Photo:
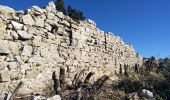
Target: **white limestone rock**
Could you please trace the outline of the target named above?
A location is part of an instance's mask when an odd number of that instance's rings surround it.
[[[54,96],[47,99],[48,100],[61,100],[61,99],[60,95],[56,95]]]
[[[9,71],[3,70],[5,71],[1,71],[0,74],[1,78],[0,76],[1,79],[0,80],[3,82],[7,82],[11,81]]]
[[[26,45],[23,47],[22,55],[27,56],[31,56],[33,51],[33,50],[32,46]]]
[[[4,55],[8,55],[10,53],[9,44],[8,46],[8,41],[6,40],[0,40],[0,54]]]
[[[61,12],[57,12],[57,16],[62,19],[64,18],[64,14]]]
[[[46,10],[49,12],[56,12],[56,8],[54,2],[51,1],[51,3],[50,1],[46,7]]]
[[[21,30],[23,28],[23,24],[17,23],[19,22],[11,21],[11,23],[13,26],[15,30]]]
[[[43,11],[40,7],[36,6],[32,6],[31,10],[33,10],[31,11],[37,15],[41,15],[43,12]]]
[[[10,34],[13,38],[13,39],[17,40],[18,39],[18,35],[15,31],[11,31]]]
[[[2,16],[6,19],[15,19],[15,10],[9,7],[0,5],[0,12]]]
[[[31,25],[29,26],[35,25],[35,23],[31,15],[29,14],[25,15],[23,15],[22,19],[23,17],[23,23],[27,25]]]
[[[55,35],[49,32],[46,33],[46,38],[49,39],[55,39]]]
[[[36,18],[35,20],[36,26],[40,27],[44,27],[45,21],[44,23],[44,19],[40,18]]]
[[[27,33],[26,31],[18,30],[17,33],[18,33],[19,39],[24,40],[28,40],[32,38],[33,36],[32,35]]]

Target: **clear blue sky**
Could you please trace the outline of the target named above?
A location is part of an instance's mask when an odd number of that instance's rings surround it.
[[[69,4],[78,9],[84,12],[84,13],[86,17],[94,20],[99,28],[107,32],[112,32],[117,35],[121,37],[122,37],[126,44],[127,43],[131,43],[134,47],[137,53],[138,51],[142,56],[147,57],[154,55],[156,55],[159,53],[160,57],[170,56],[170,0],[65,0],[67,6]],[[33,5],[44,6],[51,0],[0,0],[0,5],[6,5],[11,7],[17,10],[25,9],[30,7]]]

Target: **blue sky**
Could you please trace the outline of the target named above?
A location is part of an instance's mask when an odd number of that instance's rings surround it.
[[[92,19],[96,22],[98,27],[106,32],[111,32],[123,38],[124,42],[128,44],[132,44],[137,52],[141,54],[142,56],[147,57],[154,55],[156,55],[155,56],[159,54],[159,57],[162,57],[169,56],[170,54],[170,8],[169,3],[170,5],[170,0],[65,0],[66,5],[70,4],[71,5],[75,8],[79,9],[79,10],[83,11],[86,17]],[[25,9],[31,7],[32,5],[45,6],[50,0],[0,0],[0,5],[6,5],[11,7],[17,10]]]

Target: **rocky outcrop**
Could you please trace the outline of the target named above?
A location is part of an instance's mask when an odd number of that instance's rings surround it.
[[[75,74],[85,68],[85,75],[89,72],[96,72],[92,80],[92,81],[103,75],[109,75],[112,79],[116,79],[116,75],[120,72],[126,72],[133,69],[133,67],[141,65],[141,59],[139,55],[135,53],[132,45],[128,45],[124,43],[120,37],[116,36],[109,32],[105,32],[97,28],[95,22],[91,20],[88,20],[76,22],[72,20],[69,16],[66,16],[61,12],[56,11],[54,3],[50,2],[48,6],[44,9],[34,6],[24,12],[18,12],[8,7],[0,6],[0,77],[0,90],[8,91],[12,91],[21,79],[24,83],[22,87],[19,92],[24,94],[29,93],[39,93],[44,94],[49,93],[52,89],[53,84],[52,77],[52,72],[56,71],[59,72],[59,67],[65,67],[65,71],[67,72],[66,78],[69,83],[73,80]]]

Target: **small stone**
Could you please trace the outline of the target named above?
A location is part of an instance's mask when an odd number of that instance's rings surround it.
[[[37,15],[39,15],[43,13],[43,11],[40,7],[36,6],[34,6],[30,9]]]

